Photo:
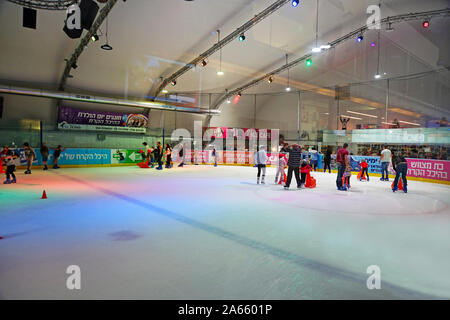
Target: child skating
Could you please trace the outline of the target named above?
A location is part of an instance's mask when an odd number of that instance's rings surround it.
[[[367,179],[368,182],[369,180],[368,168],[368,164],[366,160],[367,159],[363,159],[359,164],[359,165],[361,168],[361,170],[359,180],[361,181],[365,179]]]
[[[347,168],[344,174],[343,181],[344,179],[343,184],[343,186],[348,189],[350,189],[351,185],[350,187],[351,168],[352,167],[347,167]]]
[[[277,184],[279,180],[279,176],[280,177],[282,186],[286,185],[285,184],[285,178],[284,180],[285,172],[285,168],[287,167],[287,163],[284,155],[280,153],[279,156],[277,163],[277,169],[275,179],[275,184]]]
[[[16,177],[14,173],[15,169],[15,164],[14,159],[18,157],[13,154],[12,150],[8,150],[5,157],[6,167],[7,165],[6,175],[6,179],[3,184],[7,184],[16,183]],[[12,181],[11,179],[12,176]]]
[[[27,174],[31,174],[31,170],[32,162],[35,160],[36,156],[35,152],[28,142],[25,142],[24,145],[24,150],[25,156],[27,163],[27,170],[23,173]]]
[[[301,187],[304,188],[305,188],[306,179],[308,174],[310,173],[312,169],[310,165],[309,166],[306,160],[303,160],[300,167],[301,183]]]
[[[57,148],[54,149],[53,160],[53,169],[59,169],[60,167],[58,165],[58,161],[61,154],[63,152],[67,149],[61,147],[63,146],[59,145],[58,145]]]

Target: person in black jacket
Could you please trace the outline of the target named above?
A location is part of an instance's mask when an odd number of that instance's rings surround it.
[[[396,192],[398,189],[398,184],[400,176],[401,176],[403,184],[403,189],[406,194],[407,192],[407,177],[406,179],[408,169],[407,162],[404,156],[400,154],[394,157],[393,162],[393,166],[396,173],[396,176],[394,181],[393,192]]]
[[[163,149],[163,148],[160,142],[158,140],[157,145],[154,151],[155,153],[155,158],[158,164],[157,170],[161,170],[163,169],[162,165]]]
[[[289,154],[288,167],[288,172],[286,184],[284,187],[285,190],[288,190],[292,179],[292,174],[294,173],[296,180],[297,184],[297,188],[300,189],[301,187],[301,181],[299,171],[300,163],[301,161],[302,149],[298,144],[294,144],[293,146],[287,149]]]
[[[328,147],[325,154],[324,161],[324,171],[325,173],[328,167],[329,173],[331,173],[331,158],[332,152],[331,147]]]

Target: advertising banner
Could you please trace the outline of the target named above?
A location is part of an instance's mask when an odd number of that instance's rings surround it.
[[[226,139],[227,137],[231,137],[243,139],[243,138],[248,139],[251,137],[261,139],[271,139],[271,135],[272,131],[271,129],[265,129],[243,128],[239,128],[217,127],[205,127],[204,129],[205,131],[209,129],[212,130],[211,138],[221,138]]]
[[[138,152],[140,151],[135,149],[134,150],[128,149],[111,149],[111,164],[126,163],[137,163],[143,161],[142,154]]]
[[[148,122],[147,116],[140,114],[128,114],[113,112],[102,112],[96,111],[80,110],[64,106],[59,107],[58,128],[64,130],[106,131],[113,132],[145,133]]]
[[[450,181],[449,173],[450,171],[450,161],[435,160],[423,159],[411,159],[407,158],[408,168],[408,176],[445,181]]]
[[[87,149],[69,148],[62,152],[59,158],[58,165],[86,165],[107,164],[111,164],[111,149]],[[16,165],[26,165],[26,161],[24,149],[15,149],[14,152],[20,157],[16,161]],[[35,148],[36,157],[34,161],[33,160],[33,165],[43,165],[42,161],[42,157],[38,148]],[[51,150],[48,159],[48,164],[52,165],[54,160],[53,155],[53,150]]]

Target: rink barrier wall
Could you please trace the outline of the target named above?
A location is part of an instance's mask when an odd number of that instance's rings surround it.
[[[84,167],[103,167],[126,166],[132,166],[143,160],[139,149],[98,149],[68,148],[60,156],[58,163],[61,167],[73,168]],[[407,159],[408,163],[408,179],[413,180],[450,185],[450,179],[448,175],[450,171],[450,161],[423,159]],[[239,166],[253,166],[253,158],[251,153],[243,151],[238,152],[234,151],[218,151],[218,165]],[[352,171],[357,172],[361,170],[359,163],[364,158],[369,165],[368,169],[371,176],[381,177],[381,164],[378,157],[362,156],[351,155],[351,161]],[[208,164],[212,165],[214,158],[211,150],[207,150],[196,152],[192,151],[186,152],[185,158],[193,160],[194,153],[197,154],[198,163],[203,165]],[[26,163],[24,149],[17,148],[12,150],[19,156],[16,160],[16,166],[19,168],[24,168]],[[35,149],[36,157],[33,166],[39,168],[43,165],[41,155],[39,149]],[[268,153],[268,167],[272,167],[276,166],[277,154]],[[177,163],[180,159],[177,157],[178,151],[174,149],[173,156],[173,161]],[[53,152],[51,150],[48,161],[48,165],[51,166],[53,162]],[[389,170],[390,175],[396,176],[391,164]],[[319,157],[319,170],[323,170],[321,162]],[[303,157],[308,158],[308,153],[304,153]],[[332,166],[334,172],[336,172],[334,164]]]

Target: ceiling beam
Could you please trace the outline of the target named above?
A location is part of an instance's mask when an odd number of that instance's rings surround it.
[[[226,100],[230,97],[235,95],[252,87],[255,86],[269,77],[281,73],[286,70],[292,68],[312,57],[312,53],[308,53],[303,56],[274,70],[247,83],[237,88],[228,91],[218,98],[211,107],[211,109],[217,109]],[[439,17],[448,17],[450,14],[450,8],[445,9],[414,13],[403,14],[384,18],[380,21],[382,25],[389,25],[406,21],[429,19]],[[330,45],[330,49],[346,41],[346,40],[354,38],[368,30],[367,24],[333,41],[328,43]],[[212,116],[208,116],[207,122],[208,124]]]
[[[91,36],[97,33],[97,31],[115,4],[116,4],[117,0],[108,0],[107,2],[101,10],[95,21],[92,25],[89,31],[82,39],[77,47],[71,55],[70,59],[67,60],[65,69],[61,78],[59,86],[59,90],[64,91],[72,66],[76,63],[79,57],[87,46],[91,38]]]
[[[271,5],[256,15],[227,36],[223,39],[215,44],[210,48],[202,53],[197,57],[172,74],[162,80],[162,81],[153,94],[150,92],[150,96],[156,97],[170,82],[178,78],[185,73],[197,65],[204,59],[210,56],[241,35],[250,29],[255,25],[282,7],[282,6],[291,1],[292,0],[277,0]]]

